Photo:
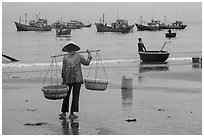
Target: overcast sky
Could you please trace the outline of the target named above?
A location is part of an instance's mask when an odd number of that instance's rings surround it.
[[[100,18],[102,18],[102,14],[105,13],[105,21],[109,24],[117,19],[127,19],[131,25],[139,21],[140,16],[144,16],[143,17],[145,21],[150,21],[152,18],[161,20],[163,23],[164,19],[164,16],[166,16],[167,21],[171,21],[180,20],[184,21],[185,24],[192,23],[202,23],[202,2],[175,2],[171,3],[167,2],[111,2],[27,2],[29,3],[23,2],[2,2],[2,19],[3,25],[12,25],[15,21],[19,22],[19,17],[21,16],[23,17],[27,12],[29,20],[36,19],[36,14],[40,13],[40,17],[48,19],[49,23],[52,23],[58,20],[62,17],[64,21],[68,21],[72,19],[80,20],[86,22],[88,21],[92,23],[99,22]]]

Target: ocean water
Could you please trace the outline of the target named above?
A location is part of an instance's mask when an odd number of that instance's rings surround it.
[[[137,50],[138,38],[141,37],[148,51],[149,50],[160,50],[165,42],[169,42],[168,43],[163,50],[168,50],[170,53],[169,62],[172,61],[189,59],[189,60],[193,57],[202,57],[202,24],[187,24],[188,26],[183,30],[172,30],[172,32],[176,32],[177,34],[176,38],[169,38],[171,39],[165,37],[166,30],[152,32],[148,31],[137,31],[136,26],[134,26],[133,31],[127,34],[108,32],[102,33],[96,32],[96,26],[92,24],[91,28],[84,28],[76,30],[71,30],[71,38],[62,38],[56,37],[55,28],[51,31],[43,32],[18,32],[15,27],[14,22],[12,26],[3,26],[2,33],[2,52],[8,55],[21,60],[17,63],[3,63],[3,67],[7,67],[8,65],[19,66],[23,65],[27,66],[35,64],[36,65],[49,65],[51,62],[51,56],[61,54],[63,53],[61,49],[67,42],[71,40],[78,44],[81,48],[81,50],[87,50],[85,49],[94,50],[99,49],[103,61],[107,63],[125,61],[140,61],[139,56]],[[58,63],[62,61],[62,56],[57,59]],[[96,53],[92,53],[93,56]],[[83,55],[86,57],[86,54]]]

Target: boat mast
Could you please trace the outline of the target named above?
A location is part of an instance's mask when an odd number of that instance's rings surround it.
[[[103,15],[103,25],[105,21],[104,20],[104,12]]]
[[[20,24],[21,22],[21,17],[20,15],[19,22]]]
[[[27,13],[25,13],[25,26],[27,22]]]
[[[38,18],[39,20],[37,13],[36,15],[36,21],[38,21]]]
[[[164,16],[164,24],[166,24],[166,16]]]
[[[140,20],[141,24],[143,23],[142,18],[142,16],[140,16]]]

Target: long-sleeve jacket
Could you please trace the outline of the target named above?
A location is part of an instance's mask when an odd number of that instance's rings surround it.
[[[62,68],[62,72],[63,84],[77,83],[80,82],[78,83],[83,83],[83,77],[81,68],[81,64],[86,65],[84,66],[88,66],[89,65],[92,58],[91,56],[87,56],[89,57],[86,59],[81,55],[77,53],[72,53],[74,54],[69,54],[64,56],[63,61]]]

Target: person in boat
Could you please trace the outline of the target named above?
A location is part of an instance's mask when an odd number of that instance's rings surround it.
[[[171,33],[171,29],[169,29],[168,32]]]
[[[142,39],[140,38],[138,38],[139,43],[138,44],[138,52],[146,52],[147,51],[143,43],[142,44]]]
[[[62,113],[58,116],[65,117],[66,117],[66,112],[69,112],[69,99],[71,91],[72,93],[72,101],[69,118],[72,119],[79,117],[73,113],[75,112],[79,112],[79,98],[81,86],[83,83],[83,79],[81,67],[81,64],[87,66],[89,65],[92,59],[91,52],[88,50],[85,51],[89,54],[88,55],[87,59],[75,51],[81,50],[80,49],[79,45],[78,47],[74,42],[70,42],[66,44],[62,49],[63,52],[68,52],[69,54],[64,56],[63,59],[62,69],[62,73],[61,75],[63,80],[62,84],[65,85],[67,85],[69,88],[67,95],[63,100],[61,111]]]

